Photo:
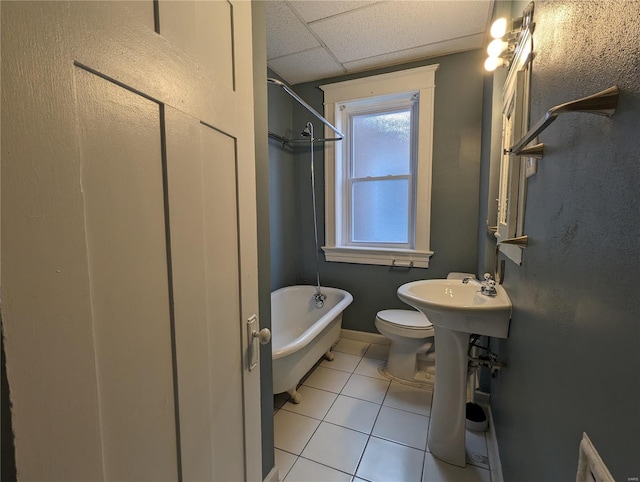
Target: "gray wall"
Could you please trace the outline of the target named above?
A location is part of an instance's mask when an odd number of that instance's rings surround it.
[[[270,279],[269,206],[269,162],[267,150],[267,90],[265,66],[266,62],[266,29],[264,2],[252,2],[252,25],[254,84],[254,117],[255,139],[257,222],[258,244],[258,268],[259,312],[260,328],[271,328]],[[262,475],[264,479],[275,465],[274,452],[274,441],[272,381],[272,367],[271,344],[262,347],[260,351],[260,363],[261,377],[260,382],[261,404],[262,452]]]
[[[269,170],[269,192],[271,263],[271,289],[275,290],[279,288],[296,284],[297,274],[297,261],[296,255],[298,247],[298,222],[296,170],[296,165],[292,148],[273,139],[269,139],[268,144]],[[292,138],[292,98],[282,88],[272,84],[268,88],[268,121],[269,131],[287,138]],[[273,71],[267,70],[267,76],[281,80]]]
[[[390,308],[409,308],[397,298],[396,291],[401,284],[419,279],[441,278],[451,271],[475,272],[477,264],[477,239],[483,82],[481,51],[472,51],[370,72],[297,85],[293,89],[319,112],[323,112],[323,95],[318,86],[322,84],[437,63],[441,64],[436,73],[431,248],[435,252],[428,269],[409,269],[379,266],[325,262],[321,252],[321,280],[323,285],[346,289],[353,295],[354,301],[344,314],[343,328],[375,333],[374,319],[377,311]],[[308,147],[297,147],[294,152],[298,194],[295,205],[299,208],[298,222],[290,237],[300,239],[297,248],[297,283],[315,283],[315,263],[310,182],[310,156]],[[318,225],[321,246],[324,242],[324,159],[322,145],[315,150],[316,195],[318,206]],[[317,132],[321,132],[320,122],[296,104],[293,108],[293,130],[298,134],[309,121],[313,121]]]
[[[586,431],[616,479],[621,482],[640,475],[640,248],[640,58],[640,3],[611,1],[585,2],[537,1],[535,19],[531,122],[535,122],[552,106],[618,85],[622,91],[618,109],[611,119],[585,114],[562,115],[539,138],[545,145],[545,157],[539,162],[538,173],[529,180],[524,230],[530,241],[520,268],[508,261],[505,286],[514,306],[509,339],[491,342],[509,366],[491,383],[492,403],[505,481],[575,480],[579,440]]]

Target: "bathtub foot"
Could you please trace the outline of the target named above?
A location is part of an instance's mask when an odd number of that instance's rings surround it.
[[[329,361],[333,361],[334,359],[334,355],[331,350],[329,350],[324,354],[324,358]]]
[[[299,392],[298,393],[295,387],[293,388],[287,391],[287,392],[290,396],[290,402],[295,403],[293,404],[298,404],[301,402],[302,398]]]

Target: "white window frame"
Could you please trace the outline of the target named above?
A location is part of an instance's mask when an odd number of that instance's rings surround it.
[[[529,28],[522,33],[516,48],[514,56],[503,90],[503,116],[502,148],[497,218],[497,231],[495,235],[501,252],[509,259],[518,265],[522,264],[522,250],[519,246],[507,244],[501,244],[501,241],[524,235],[524,219],[526,199],[527,177],[526,165],[534,163],[536,159],[530,159],[510,154],[508,150],[525,135],[528,129],[528,124],[530,104],[530,91],[532,51],[532,38]]]
[[[340,104],[384,96],[415,94],[419,95],[416,168],[415,177],[415,219],[413,248],[349,245],[343,235],[343,229],[346,213],[343,184],[345,180],[345,142],[325,143],[325,244],[323,248],[327,261],[394,266],[428,267],[430,258],[434,253],[430,249],[430,232],[432,177],[432,160],[435,76],[438,65],[434,65],[320,86],[324,93],[324,113],[326,118],[340,130],[341,126]],[[328,130],[325,136],[330,137]]]

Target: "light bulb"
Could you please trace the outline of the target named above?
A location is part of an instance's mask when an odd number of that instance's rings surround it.
[[[497,39],[502,37],[506,34],[507,22],[506,18],[500,18],[495,20],[492,25],[490,29],[490,33],[493,38]]]
[[[508,44],[500,39],[496,39],[489,43],[487,48],[487,52],[490,57],[498,57],[508,46]]]
[[[484,67],[486,71],[492,72],[499,66],[503,65],[504,63],[503,59],[495,57],[489,57],[485,60]]]

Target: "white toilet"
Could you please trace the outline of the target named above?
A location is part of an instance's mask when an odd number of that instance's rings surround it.
[[[391,341],[390,349],[386,366],[382,370],[392,378],[396,378],[402,381],[423,384],[433,384],[435,372],[434,328],[425,315],[416,310],[391,309],[378,312],[375,321],[375,325],[379,332]]]
[[[379,332],[391,341],[390,349],[386,366],[381,371],[385,374],[402,381],[422,385],[426,384],[431,385],[435,383],[435,356],[434,327],[424,314],[419,311],[411,309],[392,309],[379,311],[376,316],[375,325]],[[452,272],[446,278],[451,279],[462,279],[468,276],[475,277],[471,273]]]

